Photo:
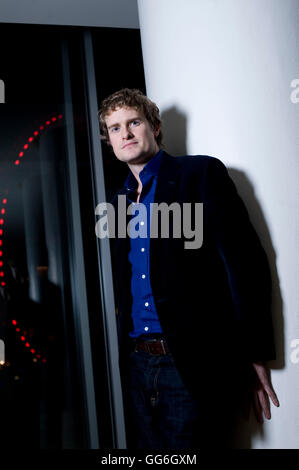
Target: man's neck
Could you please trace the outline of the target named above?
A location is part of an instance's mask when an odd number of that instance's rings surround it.
[[[139,186],[141,183],[141,181],[139,175],[149,161],[159,152],[159,148],[157,148],[156,152],[151,156],[145,160],[139,163],[128,163],[128,166],[131,171],[138,182]]]
[[[159,152],[159,147],[154,155],[153,155],[145,161],[138,163],[132,164],[128,163],[129,168],[138,182],[138,186],[136,190],[136,201],[138,204],[140,197],[140,196],[142,189],[142,183],[140,177],[140,173],[144,168],[149,161]]]
[[[128,164],[128,166],[131,171],[138,182],[138,184],[141,184],[141,181],[139,175],[140,173],[143,169],[147,163],[147,160],[146,162],[133,164]]]

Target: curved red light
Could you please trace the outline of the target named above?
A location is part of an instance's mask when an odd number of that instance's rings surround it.
[[[62,119],[63,115],[59,114],[58,116],[53,116],[44,123],[48,126],[52,123],[56,122],[58,118]],[[33,142],[35,137],[32,136],[38,136],[40,132],[36,129],[28,139],[29,143]],[[24,151],[20,151],[18,154],[18,157],[21,158],[24,156]],[[0,214],[4,215],[6,212],[4,208],[0,208]],[[25,143],[23,147],[24,150],[27,150],[29,147],[28,143]],[[16,159],[14,163],[17,167],[20,163],[20,160]],[[40,131],[43,131],[45,129],[45,125],[41,125],[39,128]],[[4,225],[4,219],[0,217],[0,225]],[[3,198],[1,203],[6,204],[7,203],[7,199]],[[2,270],[0,273],[0,277],[4,277],[4,273]],[[2,283],[1,281],[1,286],[5,286],[6,284],[3,279]],[[3,251],[1,249],[0,251],[0,257],[4,256],[3,255]],[[4,230],[0,229],[0,235],[3,235],[3,231]],[[3,264],[3,261],[0,261],[0,265],[2,268]],[[0,240],[0,246],[4,243]],[[8,190],[3,191],[7,194]]]

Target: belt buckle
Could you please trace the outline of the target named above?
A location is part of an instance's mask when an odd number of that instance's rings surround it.
[[[164,356],[165,355],[167,354],[166,351],[164,343],[164,339],[159,340],[161,341],[161,343]]]

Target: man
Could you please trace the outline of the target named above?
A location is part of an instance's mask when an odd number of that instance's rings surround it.
[[[229,438],[236,407],[241,404],[245,392],[252,386],[257,420],[270,419],[270,397],[275,406],[280,406],[269,379],[265,361],[275,358],[270,306],[271,277],[265,253],[249,220],[247,212],[225,167],[218,159],[206,156],[172,157],[162,150],[161,120],[157,106],[138,90],[122,89],[104,100],[99,113],[102,134],[118,159],[127,164],[130,171],[124,187],[114,198],[115,214],[119,213],[120,196],[125,197],[126,207],[140,208],[141,217],[136,227],[129,226],[128,235],[112,239],[113,269],[118,310],[117,318],[119,339],[120,363],[125,403],[129,446],[142,448],[173,449],[212,446],[230,446]],[[186,236],[185,231],[179,238],[173,234],[177,227],[169,225],[169,237],[162,236],[160,219],[158,237],[150,237],[152,225],[150,206],[154,203],[171,205],[176,202],[183,211],[186,204],[203,204],[202,226],[195,228],[203,233],[203,242],[195,249],[186,248]],[[139,237],[130,237],[130,229],[141,230]],[[192,222],[196,222],[196,215],[193,211]],[[132,217],[128,216],[127,221],[132,223]]]

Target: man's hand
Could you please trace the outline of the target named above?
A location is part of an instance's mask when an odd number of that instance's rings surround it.
[[[275,406],[280,406],[278,399],[271,383],[270,378],[269,370],[263,362],[254,362],[253,365],[256,374],[256,378],[253,393],[253,405],[257,421],[261,423],[264,423],[263,413],[266,419],[271,419],[270,403],[269,397]]]

